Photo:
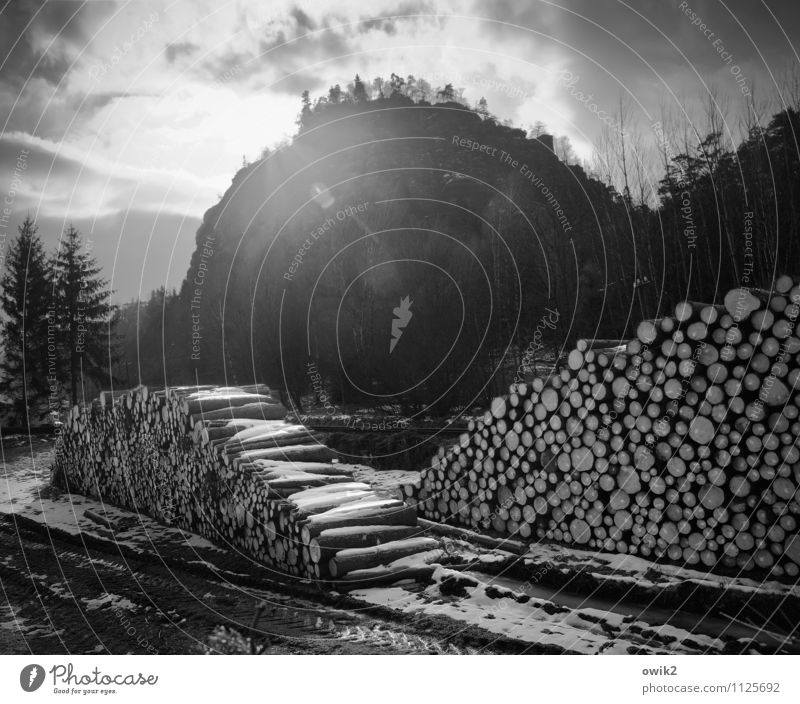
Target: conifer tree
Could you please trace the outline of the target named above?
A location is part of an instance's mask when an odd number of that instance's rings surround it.
[[[61,375],[70,392],[72,405],[78,402],[78,390],[86,378],[99,383],[107,380],[116,354],[116,344],[110,322],[114,309],[110,302],[111,292],[106,281],[100,275],[101,270],[96,260],[84,246],[78,231],[71,224],[64,234],[59,250],[54,262],[54,288],[56,292],[56,318],[58,327]]]
[[[4,314],[1,327],[4,356],[1,366],[4,387],[13,400],[14,413],[19,424],[37,423],[45,419],[48,411],[48,398],[51,384],[56,385],[55,329],[48,329],[48,316],[52,316],[52,283],[46,256],[34,222],[29,215],[18,228],[19,234],[9,250],[0,298],[0,305]],[[49,342],[54,345],[48,355]]]
[[[365,85],[357,73],[354,80],[353,97],[354,102],[366,102],[368,98]]]

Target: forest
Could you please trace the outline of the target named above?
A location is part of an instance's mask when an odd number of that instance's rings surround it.
[[[800,273],[798,105],[789,106],[762,122],[752,119],[736,149],[712,118],[706,134],[655,125],[662,174],[650,184],[633,141],[624,130],[606,135],[595,167],[578,164],[566,140],[550,135],[542,125],[526,130],[496,119],[485,100],[471,107],[451,84],[435,91],[425,80],[393,75],[389,80],[355,81],[317,98],[302,94],[295,138],[239,169],[223,197],[205,213],[188,270],[179,290],[156,289],[148,299],[122,304],[113,324],[120,355],[106,359],[116,385],[265,383],[279,390],[286,404],[300,411],[314,404],[332,413],[355,404],[410,414],[441,416],[482,405],[516,379],[529,377],[579,338],[626,339],[640,320],[656,318],[683,299],[712,303],[733,286],[768,288],[779,273]]]

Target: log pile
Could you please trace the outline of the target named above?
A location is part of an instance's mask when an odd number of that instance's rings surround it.
[[[105,392],[88,408],[75,407],[57,443],[54,481],[67,489],[148,514],[165,523],[203,535],[288,574],[311,578],[358,576],[359,570],[371,570],[412,554],[434,550],[438,541],[420,537],[415,508],[362,482],[356,482],[349,467],[333,462],[335,453],[324,444],[325,437],[298,424],[285,421],[286,409],[274,400],[265,386],[243,387],[191,387],[152,392],[145,387],[122,393]]]
[[[512,386],[507,396],[496,398],[481,419],[472,422],[453,447],[441,450],[415,484],[404,488],[425,518],[526,540],[550,540],[590,549],[624,553],[717,571],[748,572],[796,581],[800,569],[800,393],[800,337],[795,327],[800,307],[800,286],[788,276],[777,279],[773,291],[735,289],[726,295],[722,306],[683,301],[669,316],[641,322],[632,341],[583,340],[568,354],[564,368],[550,377]]]

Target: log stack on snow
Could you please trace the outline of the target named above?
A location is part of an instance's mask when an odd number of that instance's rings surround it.
[[[286,409],[274,400],[263,385],[247,387],[192,387],[153,392],[144,387],[121,393],[104,392],[90,408],[75,407],[57,445],[54,480],[69,490],[98,497],[227,544],[264,563],[290,574],[313,578],[380,577],[380,567],[413,554],[436,549],[438,542],[418,535],[416,509],[400,499],[355,481],[349,467],[332,462],[335,453],[323,443],[324,437],[300,425],[284,421]]]
[[[508,396],[495,399],[481,420],[472,423],[454,447],[441,451],[416,484],[404,488],[425,518],[529,540],[548,539],[590,549],[627,553],[719,570],[749,571],[795,581],[800,571],[800,337],[795,327],[800,309],[800,286],[788,276],[777,279],[773,291],[736,289],[726,294],[723,305],[683,302],[669,316],[639,323],[636,338],[626,342],[581,340],[568,356],[566,368],[547,379],[513,386]]]

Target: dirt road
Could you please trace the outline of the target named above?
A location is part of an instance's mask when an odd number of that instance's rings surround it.
[[[103,529],[71,535],[33,523],[21,514],[0,513],[0,653],[131,653],[248,652],[252,648],[267,653],[375,653],[514,652],[514,643],[496,643],[496,636],[457,623],[413,620],[398,614],[397,619],[376,617],[376,609],[360,607],[346,596],[320,592],[315,599],[312,585],[282,584],[248,562],[219,550],[204,551],[193,541],[160,541],[149,532],[150,549],[131,550],[121,541],[97,540]],[[5,466],[0,481],[8,486],[9,480],[19,475],[39,477],[44,483],[38,489],[40,497],[49,496],[45,478],[52,456],[52,443],[36,438],[3,443]],[[6,504],[19,505],[13,495]],[[82,514],[80,506],[73,501],[72,508]]]

